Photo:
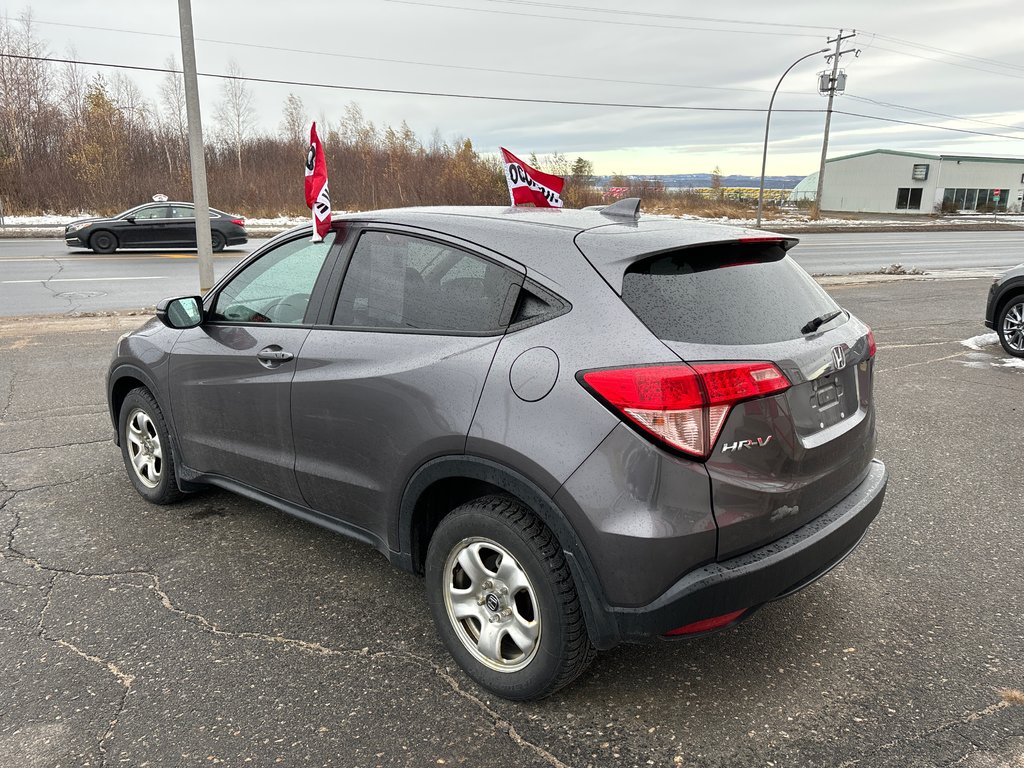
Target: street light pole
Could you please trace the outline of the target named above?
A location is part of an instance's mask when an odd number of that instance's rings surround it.
[[[767,151],[771,113],[777,92],[787,74],[800,62],[817,55],[828,52],[830,48],[824,48],[801,57],[795,61],[787,68],[779,79],[772,93],[767,114],[765,132],[758,200],[756,228],[761,229]]]

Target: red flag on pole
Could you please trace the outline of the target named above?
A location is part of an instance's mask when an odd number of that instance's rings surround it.
[[[305,197],[307,206],[311,209],[314,226],[314,234],[311,242],[320,242],[331,229],[331,209],[326,164],[322,145],[317,134],[315,121],[311,128],[309,149],[307,155],[305,169]]]
[[[552,207],[561,208],[563,204],[561,196],[565,180],[561,177],[544,173],[533,168],[523,162],[504,148],[500,148],[504,162],[506,179],[510,193],[512,205],[516,205],[533,202],[537,207]]]

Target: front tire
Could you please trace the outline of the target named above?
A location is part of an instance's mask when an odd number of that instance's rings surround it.
[[[1024,358],[1024,293],[1011,298],[1000,311],[997,319],[996,328],[1001,343],[1006,352],[1013,356]]]
[[[179,501],[184,495],[176,485],[174,458],[170,436],[161,410],[151,392],[146,387],[139,387],[129,392],[122,404],[119,416],[119,430],[122,455],[129,478],[141,496],[152,503],[160,505],[170,504]]]
[[[107,254],[114,253],[117,249],[118,245],[118,241],[116,237],[113,233],[105,231],[100,231],[93,234],[90,238],[89,243],[91,250],[98,254]]]
[[[494,495],[469,502],[442,519],[429,544],[426,559],[427,596],[437,630],[448,651],[471,678],[487,690],[508,700],[541,699],[571,682],[583,672],[594,657],[577,591],[563,552],[551,531],[529,510],[514,499]]]

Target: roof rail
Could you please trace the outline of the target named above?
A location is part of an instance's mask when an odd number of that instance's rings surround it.
[[[639,220],[641,200],[640,198],[633,197],[631,198],[623,198],[607,206],[600,210],[600,214],[607,217],[615,219],[623,219],[634,221]]]

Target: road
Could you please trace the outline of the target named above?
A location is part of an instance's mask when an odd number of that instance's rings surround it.
[[[511,703],[484,694],[452,663],[434,633],[421,579],[397,571],[372,549],[223,491],[203,493],[171,507],[150,507],[133,491],[112,438],[102,382],[115,338],[138,318],[76,318],[0,321],[0,754],[10,766],[448,766],[550,768],[796,766],[803,768],[1019,767],[1024,753],[1024,707],[1007,703],[1000,689],[1024,689],[1024,559],[1020,501],[1022,369],[1008,367],[994,343],[972,352],[960,340],[985,332],[978,320],[987,285],[977,280],[891,282],[831,288],[837,298],[875,328],[877,342],[878,453],[891,471],[884,507],[857,551],[825,578],[784,601],[768,605],[735,629],[685,642],[621,647],[601,655],[577,683],[541,703]]]
[[[0,240],[0,317],[141,308],[151,306],[164,297],[198,293],[197,267],[194,253],[126,252],[104,257],[82,251],[69,251],[60,240]],[[986,269],[994,273],[1024,261],[1024,232],[992,232],[878,233],[807,234],[790,254],[812,274],[847,274],[873,271],[895,263],[927,270]],[[217,255],[214,272],[219,276],[266,240],[252,240],[248,246]]]

